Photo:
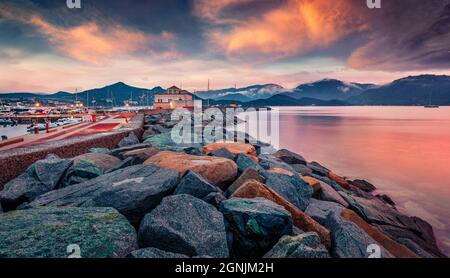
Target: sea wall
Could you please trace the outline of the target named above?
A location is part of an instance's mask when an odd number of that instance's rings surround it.
[[[52,153],[64,158],[71,158],[88,152],[92,148],[115,148],[119,142],[131,132],[134,132],[140,139],[143,132],[143,121],[144,115],[138,114],[131,119],[128,124],[116,130],[104,133],[78,137],[67,139],[47,142],[39,145],[13,149],[0,152],[0,190],[3,189],[3,185],[23,173],[32,163],[45,158],[48,154]]]

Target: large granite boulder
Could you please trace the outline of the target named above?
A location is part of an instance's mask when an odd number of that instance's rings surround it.
[[[179,254],[165,251],[155,248],[151,247],[147,248],[145,248],[136,250],[127,255],[127,258],[149,259],[184,259],[189,258],[189,257],[183,254]]]
[[[62,159],[53,154],[49,154],[46,159],[37,161],[33,164],[22,174],[5,185],[2,191],[0,191],[0,203],[5,211],[12,210],[24,202],[30,202],[40,195],[55,189],[59,186],[66,171],[71,165],[73,161],[66,159]]]
[[[65,187],[80,183],[97,177],[104,174],[107,171],[111,169],[120,163],[121,163],[121,160],[114,156],[108,154],[96,153],[87,153],[73,158],[73,163],[71,167],[67,170],[62,187]]]
[[[203,256],[203,255],[221,258],[229,257],[229,253],[223,215],[213,206],[205,202],[190,195],[185,194],[171,196],[164,198],[160,205],[144,217],[139,229],[139,243],[141,247],[153,247],[170,252],[182,254],[189,256]]]
[[[319,223],[323,225],[325,225],[327,220],[328,214],[332,212],[336,212],[336,215],[340,215],[344,209],[344,207],[338,203],[313,199],[311,199],[309,205],[305,211],[305,213]]]
[[[206,156],[197,156],[166,151],[162,151],[152,157],[143,163],[146,165],[156,165],[160,167],[176,170],[182,177],[189,169],[199,174],[214,185],[224,188],[236,179],[237,173],[237,166],[234,161],[225,158]]]
[[[66,258],[74,255],[78,255],[84,258],[118,258],[123,257],[138,248],[137,244],[136,231],[122,215],[112,208],[55,208],[47,207],[22,211],[13,211],[8,213],[0,214],[0,258]],[[72,254],[78,250],[80,254]]]
[[[418,217],[410,217],[402,214],[392,206],[386,204],[381,200],[377,198],[368,199],[348,194],[344,192],[338,192],[349,204],[349,208],[354,211],[368,223],[383,226],[393,226],[402,229],[409,230],[420,237],[423,240],[428,243],[429,246],[436,246],[436,242],[433,231],[432,226]],[[390,228],[386,228],[388,231]],[[393,238],[397,238],[395,235]]]
[[[189,194],[200,199],[203,199],[212,193],[220,193],[221,191],[220,189],[211,184],[205,179],[200,175],[195,172],[189,170],[183,177],[177,187],[174,193],[175,195],[184,194]]]
[[[239,154],[245,154],[256,162],[258,162],[258,160],[255,147],[249,144],[237,143],[213,143],[211,144],[205,145],[203,148],[203,153],[206,154],[225,148],[226,149],[232,154],[235,156]]]
[[[297,154],[285,149],[281,149],[272,155],[288,164],[300,164],[305,165],[308,163],[307,162],[301,155]]]
[[[230,229],[234,235],[233,246],[233,255],[237,257],[254,258],[260,257],[270,250],[275,243],[283,236],[292,234],[292,218],[290,213],[281,206],[264,198],[247,199],[243,198],[234,198],[221,202],[220,210],[223,214],[230,225]]]
[[[356,224],[351,221],[346,219],[342,216],[345,209],[342,205],[332,202],[316,200],[312,199],[310,204],[305,212],[307,214],[315,220],[331,230],[332,239],[332,253],[333,257],[354,258],[367,258],[369,255],[367,251],[368,246],[372,244],[376,244],[380,246],[382,250],[382,257],[392,257],[391,253],[384,249],[381,244],[371,237],[361,228]]]
[[[307,232],[316,232],[319,236],[323,244],[329,249],[331,245],[330,235],[330,231],[310,217],[304,213],[298,208],[289,202],[284,198],[280,195],[265,185],[255,180],[249,180],[236,190],[230,197],[250,198],[254,198],[261,197],[276,203],[284,207],[292,216],[294,225],[301,230]],[[311,199],[312,202],[315,199]]]
[[[154,208],[159,204],[163,197],[172,194],[178,183],[179,177],[177,172],[169,169],[164,169],[154,166],[136,165],[107,174],[101,176],[92,180],[65,188],[49,192],[37,198],[32,202],[21,207],[24,209],[42,206],[63,207],[113,207],[128,218],[132,224],[137,225],[143,216]]]
[[[119,148],[133,145],[141,143],[140,142],[138,138],[135,134],[134,132],[130,132],[128,136],[124,137],[118,144],[118,146]]]
[[[283,197],[303,211],[307,208],[310,198],[312,197],[313,191],[309,184],[300,179],[297,175],[290,176],[288,175],[276,173],[264,172],[262,174],[265,179],[265,184]]]
[[[348,207],[349,205],[341,196],[336,190],[326,183],[322,182],[320,182],[320,189],[317,193],[318,199],[326,201],[335,202],[340,204],[345,207]]]
[[[317,234],[313,232],[308,233],[304,233],[296,236],[286,236],[282,237],[279,241],[269,252],[264,255],[264,258],[315,258],[313,259],[322,258],[331,258],[325,246],[321,243],[320,239]]]

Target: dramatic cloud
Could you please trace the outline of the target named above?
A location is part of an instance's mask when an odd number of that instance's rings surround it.
[[[356,1],[340,0],[333,1],[325,0],[289,0],[284,5],[268,11],[256,17],[250,17],[246,20],[233,21],[233,18],[225,19],[221,13],[231,6],[236,6],[238,1],[241,5],[243,1],[223,0],[218,2],[212,1],[201,1],[197,3],[202,11],[205,18],[219,23],[230,22],[230,29],[218,28],[210,32],[210,41],[218,48],[231,55],[245,56],[259,54],[272,58],[286,58],[305,54],[318,48],[326,47],[352,33],[358,33],[367,30],[364,13],[367,8],[360,5],[351,5]],[[209,2],[215,2],[214,6]]]
[[[140,31],[125,27],[117,23],[106,24],[102,21],[102,25],[94,21],[83,22],[82,24],[73,26],[66,27],[56,25],[47,20],[42,16],[34,12],[27,13],[6,7],[2,7],[0,15],[4,18],[14,21],[18,21],[36,29],[37,33],[44,37],[54,47],[61,53],[76,60],[88,63],[97,64],[103,64],[115,58],[141,53],[149,55],[153,54],[157,51],[159,57],[167,57],[172,58],[178,55],[173,47],[174,35],[167,32],[157,35],[147,34]]]
[[[397,70],[397,71],[406,70],[450,69],[450,1],[446,0],[430,0],[426,1],[416,0],[409,0],[407,8],[398,1],[388,2],[384,3],[383,9],[378,13],[378,17],[372,20],[372,31],[369,42],[353,52],[348,61],[348,65],[353,68],[360,69],[370,69]]]
[[[450,0],[382,0],[382,9],[368,9],[365,0],[145,0],[139,1],[83,0],[82,9],[67,9],[64,0],[0,0],[0,91],[43,91],[72,90],[76,87],[90,88],[120,81],[128,82],[143,87],[181,85],[188,90],[204,89],[209,78],[214,87],[244,86],[271,82],[290,88],[302,83],[324,78],[337,78],[345,81],[383,83],[405,76],[427,73],[436,74],[450,74]]]

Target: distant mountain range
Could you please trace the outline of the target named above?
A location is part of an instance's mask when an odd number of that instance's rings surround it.
[[[311,83],[303,84],[297,87],[291,92],[285,94],[290,97],[297,99],[306,98],[314,98],[322,100],[346,100],[351,97],[359,95],[365,91],[370,88],[375,88],[377,85],[371,84],[347,83],[339,80],[333,79],[324,79],[319,81]]]
[[[288,91],[288,90],[279,85],[275,84],[266,84],[264,85],[257,85],[241,88],[232,88],[216,90],[204,91],[199,91],[195,93],[198,96],[203,99],[225,100],[242,102],[246,102],[254,100],[262,99],[266,99],[278,94]]]
[[[385,85],[380,86],[372,84],[349,83],[334,79],[326,79],[315,82],[300,85],[292,90],[286,89],[281,86],[274,84],[257,85],[241,88],[232,88],[216,90],[195,92],[196,97],[207,100],[212,104],[240,104],[244,106],[310,106],[373,105],[426,105],[430,104],[443,106],[450,105],[450,76],[442,75],[421,75],[419,76],[411,76],[397,80]],[[132,99],[143,105],[152,104],[154,94],[165,92],[163,88],[158,86],[152,89],[138,88],[120,82],[105,87],[81,92],[77,94],[76,99],[85,102],[88,98],[91,103],[94,98],[97,105],[112,105],[108,100],[113,100],[115,106],[121,106],[126,101]],[[12,93],[0,94],[0,99],[33,99],[58,100],[71,102],[75,100],[75,94],[66,92],[59,92],[52,94],[20,93]]]
[[[151,89],[139,88],[128,85],[122,82],[117,83],[100,88],[92,89],[80,92],[76,94],[65,92],[59,92],[52,94],[21,93],[14,93],[0,94],[0,98],[5,99],[30,99],[53,100],[72,102],[76,100],[86,103],[89,99],[89,104],[92,105],[92,101],[95,100],[95,105],[110,106],[113,102],[115,106],[123,106],[125,101],[133,100],[142,105],[147,105],[147,96],[149,105],[153,104],[153,94],[165,92],[164,88],[158,87]]]

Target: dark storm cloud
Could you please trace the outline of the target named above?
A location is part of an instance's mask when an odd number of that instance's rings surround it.
[[[361,69],[404,70],[450,69],[450,0],[410,0],[398,1],[384,1],[382,9],[374,11],[370,19],[371,28],[368,42],[353,52],[348,61],[350,66]]]

